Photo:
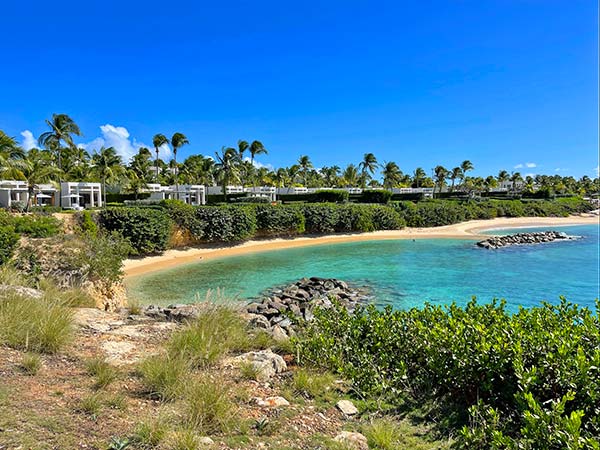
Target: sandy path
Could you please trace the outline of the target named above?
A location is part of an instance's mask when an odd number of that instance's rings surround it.
[[[483,230],[503,228],[542,226],[561,226],[583,224],[599,224],[600,216],[582,215],[563,218],[545,217],[498,218],[489,220],[477,220],[439,227],[425,228],[407,228],[400,230],[394,230],[355,234],[346,234],[312,237],[299,237],[291,239],[275,239],[253,240],[231,246],[219,245],[168,250],[161,255],[135,259],[129,259],[124,262],[125,277],[134,276],[173,267],[182,264],[226,256],[234,256],[254,252],[347,242],[372,240],[395,239],[427,239],[450,238],[479,239]]]

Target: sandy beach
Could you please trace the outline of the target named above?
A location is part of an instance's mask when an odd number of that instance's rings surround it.
[[[400,230],[391,230],[366,233],[330,235],[313,237],[305,236],[288,239],[279,238],[275,239],[253,240],[230,246],[220,244],[168,250],[161,255],[135,259],[129,259],[124,262],[124,270],[126,278],[161,270],[183,264],[220,257],[241,255],[246,253],[320,245],[359,241],[391,239],[440,239],[447,238],[480,239],[483,231],[496,229],[543,226],[554,227],[572,225],[586,225],[599,224],[600,217],[595,215],[582,215],[562,218],[548,217],[499,218],[488,220],[477,220],[439,227],[423,228],[407,228]]]

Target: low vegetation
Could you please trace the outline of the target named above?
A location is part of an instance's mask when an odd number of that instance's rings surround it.
[[[460,430],[456,448],[548,448],[597,449],[597,437],[600,433],[599,405],[600,391],[600,323],[598,314],[563,301],[557,306],[548,304],[510,314],[502,302],[480,305],[473,301],[463,309],[453,304],[447,308],[431,306],[408,311],[380,310],[370,306],[351,314],[342,308],[318,311],[315,320],[297,342],[301,362],[333,371],[350,380],[362,397],[379,399],[401,408],[411,405],[432,405],[432,413],[446,433]]]
[[[446,225],[468,220],[501,217],[540,216],[562,216],[589,211],[592,207],[590,203],[576,197],[551,200],[435,200],[390,202],[389,191],[371,191],[364,204],[343,202],[336,203],[319,202],[277,205],[244,203],[216,206],[202,206],[194,207],[175,200],[162,201],[160,205],[110,208],[99,213],[99,223],[104,230],[120,233],[131,246],[130,254],[139,255],[161,252],[169,245],[209,242],[238,242],[257,237],[284,237],[301,235],[305,233],[318,234],[364,232],[401,229],[406,226],[417,227],[428,227]],[[322,191],[319,198],[323,200],[341,200],[328,191]],[[187,238],[182,241],[173,238],[174,233],[182,233]]]

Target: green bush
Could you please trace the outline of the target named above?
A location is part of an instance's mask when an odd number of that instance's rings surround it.
[[[196,208],[196,219],[204,225],[204,231],[201,239],[210,242],[233,242],[245,240],[253,236],[256,230],[256,217],[254,208],[247,206],[224,206],[220,207],[206,206],[200,206]]]
[[[327,204],[320,205],[305,205],[301,208],[305,218],[305,227],[307,232],[313,234],[321,234],[334,233],[336,230],[339,218],[338,210],[335,205]]]
[[[284,236],[302,234],[305,230],[305,219],[300,208],[292,206],[276,205],[257,205],[256,210],[257,229],[260,233],[266,235],[278,236],[280,235]]]
[[[362,205],[348,204],[346,205],[333,205],[333,207],[337,212],[337,222],[335,227],[335,231],[340,232],[370,232],[375,230],[372,218],[373,214],[373,209],[371,205]]]
[[[160,202],[160,206],[165,210],[167,214],[174,223],[182,229],[189,231],[193,238],[198,240],[202,238],[204,231],[204,224],[196,217],[196,208],[179,200],[164,200]]]
[[[146,254],[159,253],[165,250],[170,236],[172,223],[168,216],[162,209],[158,209],[135,207],[129,207],[125,208],[110,208],[99,211],[99,222],[102,228],[109,232],[118,232],[128,241],[131,246],[131,251],[133,255],[142,255]]]
[[[272,203],[270,199],[266,197],[256,196],[248,196],[246,197],[240,197],[231,199],[232,204],[233,203],[254,204],[267,204]]]
[[[349,193],[345,190],[317,190],[311,197],[310,201],[320,203],[346,203],[349,198]]]
[[[9,261],[13,255],[16,248],[17,248],[19,240],[19,235],[17,234],[12,226],[0,226],[0,265],[2,265]]]
[[[408,399],[419,404],[434,402],[451,414],[455,423],[466,425],[462,433],[463,448],[522,448],[518,445],[491,446],[492,438],[504,439],[508,442],[530,443],[523,448],[567,448],[557,445],[546,447],[547,430],[581,436],[584,440],[600,435],[600,336],[599,303],[595,314],[563,301],[557,307],[549,304],[509,314],[503,302],[480,305],[473,301],[464,308],[452,305],[445,308],[430,305],[408,311],[394,311],[389,307],[382,310],[369,306],[352,314],[341,308],[317,311],[315,320],[307,328],[297,343],[301,363],[309,363],[338,373],[349,380],[363,395],[381,397],[392,403],[402,404]],[[464,413],[470,407],[471,418]]]
[[[406,222],[398,212],[392,208],[385,206],[374,206],[372,214],[372,220],[375,230],[396,230],[404,228],[406,226]]]
[[[44,238],[53,236],[57,234],[61,231],[62,227],[61,221],[52,216],[37,214],[33,214],[29,215],[14,217],[13,222],[16,232],[33,238]]]
[[[385,204],[389,203],[392,197],[392,192],[387,190],[366,190],[361,193],[360,199],[360,203],[372,203]]]
[[[78,213],[76,217],[77,223],[78,228],[82,233],[92,235],[96,235],[98,230],[98,226],[94,220],[91,211],[85,210]]]

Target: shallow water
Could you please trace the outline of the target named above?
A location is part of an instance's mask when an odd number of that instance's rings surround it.
[[[209,289],[221,288],[228,294],[246,298],[256,297],[267,288],[291,282],[306,276],[336,277],[356,284],[370,286],[379,304],[391,304],[398,308],[421,306],[425,301],[443,305],[454,301],[464,305],[474,295],[481,301],[488,301],[494,298],[505,298],[512,311],[520,305],[527,307],[539,304],[543,300],[558,302],[560,294],[583,306],[593,307],[595,299],[599,297],[598,263],[598,226],[565,226],[558,228],[570,234],[582,236],[580,240],[544,244],[533,246],[516,246],[492,251],[476,248],[474,240],[452,239],[389,240],[332,244],[257,253],[198,262],[132,278],[127,281],[129,294],[146,303],[162,304],[194,302],[198,295],[203,298]],[[542,231],[557,227],[521,229],[517,231]],[[518,230],[494,230],[493,234],[504,234]]]

